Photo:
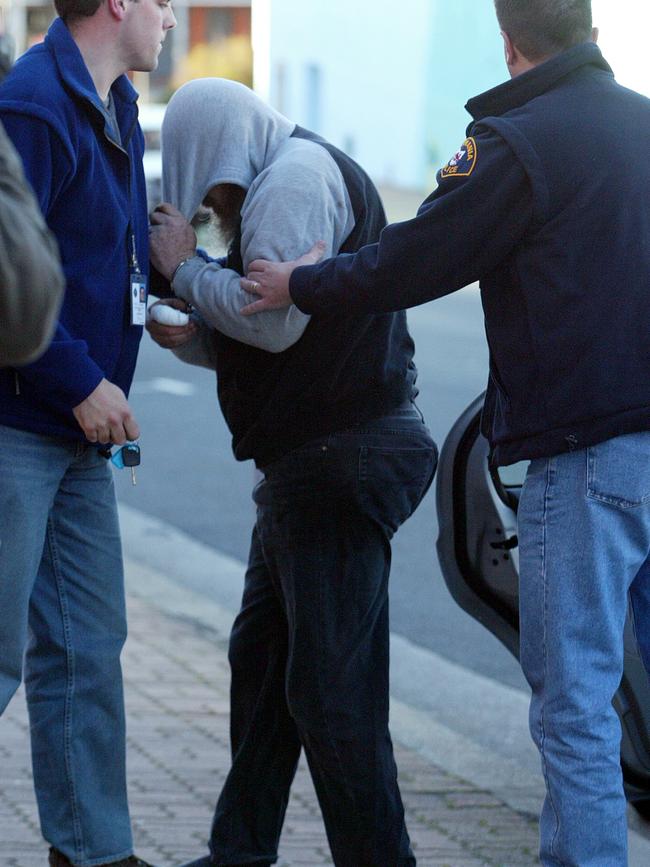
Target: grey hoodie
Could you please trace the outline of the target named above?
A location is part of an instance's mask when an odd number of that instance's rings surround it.
[[[188,220],[192,218],[210,188],[221,183],[237,184],[247,191],[241,210],[241,251],[245,271],[253,259],[292,260],[306,252],[318,239],[326,242],[325,256],[335,255],[354,226],[354,214],[341,172],[327,150],[313,142],[290,137],[296,126],[262,101],[246,86],[224,79],[209,78],[194,80],[180,88],[169,103],[162,128],[163,198],[178,208]],[[173,283],[174,293],[197,308],[204,323],[234,339],[271,352],[281,352],[298,341],[310,318],[294,307],[245,317],[239,311],[251,298],[239,287],[240,274],[196,256],[180,269]],[[212,357],[200,351],[210,347],[209,335],[204,330],[195,341],[177,353],[185,360],[212,366]]]

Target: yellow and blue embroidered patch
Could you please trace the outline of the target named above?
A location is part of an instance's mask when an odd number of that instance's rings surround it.
[[[441,179],[452,177],[466,177],[470,175],[474,169],[477,161],[477,146],[474,138],[466,139],[461,148],[441,171]]]

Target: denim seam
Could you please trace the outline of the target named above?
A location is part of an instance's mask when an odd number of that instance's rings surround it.
[[[337,748],[335,739],[332,734],[332,730],[327,710],[327,704],[325,700],[325,693],[323,681],[323,673],[325,668],[323,657],[323,642],[322,638],[324,630],[324,626],[323,619],[324,615],[323,590],[323,582],[321,577],[319,577],[319,615],[318,619],[319,629],[319,646],[321,650],[319,656],[318,679],[322,710],[325,727],[330,744],[340,770],[341,775],[341,779],[346,781],[346,788],[348,796],[353,803],[355,801],[347,784],[347,778],[342,760]],[[322,570],[318,569],[317,574],[321,576]]]
[[[637,624],[636,626],[637,617],[635,607],[634,594],[628,591],[628,595],[630,608],[630,619],[632,631],[634,637],[639,645],[639,641],[637,633]]]
[[[542,651],[544,674],[544,684],[546,685],[548,678],[547,634],[548,612],[547,577],[546,578],[547,533],[548,509],[551,496],[551,489],[552,479],[555,469],[553,458],[547,461],[546,482],[542,520],[542,559],[543,613]],[[555,816],[556,826],[550,845],[551,854],[556,857],[554,851],[560,825],[558,813],[553,800],[544,749],[546,737],[544,718],[545,705],[542,701],[540,708],[540,751],[543,773],[545,780],[549,803]],[[557,863],[562,865],[563,861]]]
[[[429,470],[423,478],[423,481],[419,491],[418,499],[413,511],[418,507],[428,492],[434,477],[438,462],[438,452],[435,443],[430,455]]]
[[[421,428],[405,427],[377,427],[375,428],[361,428],[347,429],[339,432],[335,435],[340,436],[352,435],[354,436],[363,435],[373,435],[392,434],[422,436],[422,432]]]
[[[365,482],[367,479],[368,451],[368,445],[361,445],[359,451],[359,482]]]
[[[608,495],[596,493],[593,489],[588,488],[587,493],[587,497],[592,500],[616,507],[620,509],[627,510],[637,509],[647,505],[650,501],[650,495],[646,496],[642,499],[638,501],[631,501]]]
[[[73,773],[72,774],[71,737],[72,696],[74,689],[74,656],[71,649],[70,623],[69,614],[56,543],[53,519],[48,520],[48,540],[60,609],[63,628],[67,669],[66,688],[64,707],[64,757],[75,841],[76,859],[83,858],[83,835],[77,802]]]

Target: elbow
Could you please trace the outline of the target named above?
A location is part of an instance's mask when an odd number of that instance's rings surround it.
[[[291,307],[281,326],[274,329],[270,328],[264,333],[264,340],[265,344],[262,348],[271,353],[277,354],[285,351],[298,342],[304,333],[309,321],[310,317],[297,311],[295,307]]]
[[[304,325],[297,329],[287,329],[273,333],[265,333],[263,340],[259,345],[264,350],[274,354],[282,353],[298,342],[304,332]]]
[[[272,354],[279,354],[290,348],[298,339],[279,339],[276,338],[264,341],[264,345],[259,347]]]

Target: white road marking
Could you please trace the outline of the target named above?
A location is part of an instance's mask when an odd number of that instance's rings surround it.
[[[196,388],[193,384],[186,381],[164,377],[157,377],[150,380],[135,381],[131,389],[131,393],[140,394],[157,393],[163,393],[177,396],[188,397],[196,394]]]

